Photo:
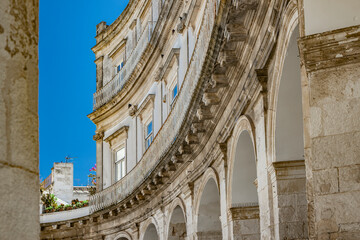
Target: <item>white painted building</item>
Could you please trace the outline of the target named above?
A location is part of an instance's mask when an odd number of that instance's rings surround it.
[[[80,201],[89,200],[89,191],[87,186],[73,186],[74,175],[73,168],[73,163],[63,163],[55,162],[51,170],[51,174],[40,184],[44,189],[44,193],[51,193],[55,195],[58,199],[59,203],[71,204],[71,200],[77,199]]]

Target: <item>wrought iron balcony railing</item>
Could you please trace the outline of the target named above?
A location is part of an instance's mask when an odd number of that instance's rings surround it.
[[[119,93],[129,78],[133,71],[135,67],[139,61],[151,38],[154,27],[156,22],[150,20],[145,26],[136,45],[136,46],[128,56],[130,56],[126,60],[124,67],[108,82],[100,89],[94,93],[93,98],[93,109],[95,110],[105,104],[115,96]]]

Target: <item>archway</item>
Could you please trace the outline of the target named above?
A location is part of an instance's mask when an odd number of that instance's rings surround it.
[[[299,55],[297,41],[299,37],[299,30],[297,26],[295,28],[296,20],[290,28],[286,27],[281,35],[283,40],[278,43],[284,45],[282,49],[278,50],[284,57],[279,62],[283,61],[281,68],[281,75],[276,79],[278,87],[277,92],[275,92],[276,104],[274,105],[275,113],[275,133],[274,137],[275,143],[275,154],[273,154],[273,159],[274,175],[272,179],[272,183],[274,195],[274,222],[278,223],[275,229],[275,237],[281,239],[298,239],[307,238],[307,220],[306,216],[307,212],[306,190],[306,182],[304,156],[303,111],[301,76]],[[294,216],[298,216],[291,222],[285,220],[287,216]],[[297,231],[289,231],[294,226],[299,226]]]
[[[240,206],[257,205],[258,201],[258,197],[256,185],[257,174],[256,169],[256,162],[254,150],[253,143],[248,131],[243,131],[240,135],[237,142],[232,176],[232,183],[231,202],[233,207]]]
[[[260,224],[257,185],[257,176],[255,150],[252,139],[248,131],[244,130],[240,134],[235,145],[234,143],[235,150],[235,154],[233,154],[233,160],[231,180],[231,206],[230,210],[231,216],[231,228],[233,239],[242,239],[245,237],[253,239],[260,239]]]
[[[184,240],[186,237],[187,236],[186,225],[184,214],[182,209],[179,205],[177,206],[176,206],[172,213],[170,220],[168,232],[168,240]]]
[[[143,240],[158,240],[159,238],[156,227],[155,226],[153,223],[150,223],[147,228],[145,233],[144,236]]]
[[[276,157],[275,161],[303,160],[304,158],[303,120],[302,105],[301,79],[299,54],[297,44],[297,40],[299,37],[299,31],[297,26],[293,32],[290,39],[284,63],[278,91],[276,111],[275,145]]]
[[[218,187],[214,179],[210,178],[206,184],[201,196],[198,213],[197,226],[197,235],[199,240],[204,239],[222,239],[222,229],[220,219],[221,212],[220,211],[220,199]]]

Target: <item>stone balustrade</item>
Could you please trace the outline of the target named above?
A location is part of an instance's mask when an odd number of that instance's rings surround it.
[[[132,73],[136,65],[139,61],[143,52],[144,52],[151,38],[154,27],[157,22],[151,21],[147,21],[149,22],[145,25],[138,42],[137,41],[136,47],[127,55],[129,56],[126,60],[124,67],[108,82],[101,89],[94,93],[93,100],[93,109],[95,110],[101,106],[105,104],[115,96],[120,91],[121,91],[124,85],[127,81]]]

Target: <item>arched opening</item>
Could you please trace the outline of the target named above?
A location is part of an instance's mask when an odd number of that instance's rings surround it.
[[[255,152],[253,142],[248,131],[242,131],[237,141],[235,152],[232,172],[231,195],[231,206],[230,210],[231,214],[231,226],[232,234],[234,239],[244,239],[242,238],[260,239],[260,225],[258,200],[257,185],[257,176]]]
[[[121,237],[115,240],[130,240],[124,237]]]
[[[297,41],[299,37],[299,30],[297,26],[292,32],[287,47],[281,76],[277,96],[276,111],[275,140],[275,157],[273,165],[275,170],[275,177],[272,181],[272,185],[276,194],[274,204],[274,221],[279,223],[275,230],[276,237],[280,239],[303,239],[307,238],[307,217],[306,180],[304,158],[304,145],[303,124],[302,101],[302,93],[301,76],[299,55]],[[290,222],[286,220],[288,216],[297,216]],[[293,226],[297,226],[299,230],[295,231],[290,230]]]
[[[231,194],[232,198],[232,206],[234,207],[243,205],[257,205],[258,201],[258,197],[256,185],[257,172],[256,171],[256,162],[254,150],[253,143],[248,131],[243,131],[240,135],[236,146],[236,150],[233,168],[232,179],[232,190]]]
[[[276,122],[275,137],[276,161],[304,160],[303,121],[302,102],[301,81],[300,64],[297,40],[299,37],[299,31],[297,26],[294,30],[290,39],[283,67],[278,94],[278,97],[276,109]]]
[[[187,235],[186,228],[186,224],[184,214],[180,206],[177,206],[173,211],[171,217],[169,225],[168,240],[183,240],[185,239]]]
[[[222,239],[222,229],[220,219],[220,200],[219,191],[215,180],[211,178],[207,182],[201,197],[198,214],[197,227],[197,233],[198,239]]]
[[[145,233],[144,236],[143,240],[157,240],[159,239],[156,227],[155,226],[152,222],[147,228]]]

